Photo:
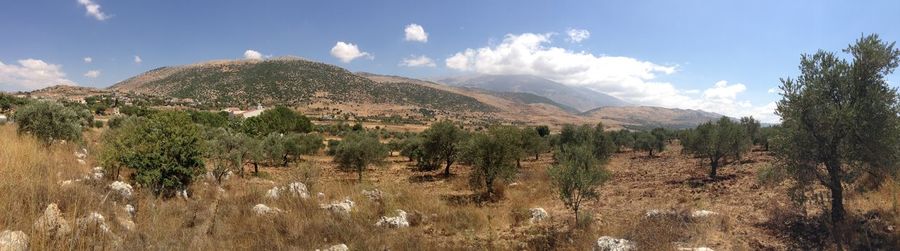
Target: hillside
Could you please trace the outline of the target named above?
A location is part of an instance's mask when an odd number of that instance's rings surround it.
[[[73,100],[82,99],[89,96],[104,95],[110,94],[111,92],[106,90],[89,87],[72,86],[64,85],[56,85],[24,93],[34,98],[51,99],[59,99],[64,98]]]
[[[379,83],[352,73],[340,67],[296,58],[280,58],[262,61],[256,60],[218,61],[182,66],[158,68],[120,82],[110,87],[113,91],[138,93],[191,99],[216,106],[235,106],[261,103],[265,105],[280,104],[301,104],[324,100],[340,103],[355,103],[368,104],[375,103],[405,105],[444,110],[484,112],[494,110],[494,108],[469,97],[425,86],[402,82]]]
[[[475,76],[468,76],[442,79],[437,82],[455,86],[477,88],[497,92],[509,92],[528,93],[548,98],[553,101],[576,109],[580,112],[586,111],[600,107],[621,106],[626,106],[630,104],[612,96],[594,91],[586,88],[569,86],[536,76],[524,75],[477,75]]]
[[[655,127],[680,128],[685,128],[694,127],[702,123],[722,117],[723,115],[699,110],[679,109],[643,106],[632,106],[628,107],[603,107],[580,114],[584,117],[595,120],[600,120],[628,128],[639,129],[645,129]]]

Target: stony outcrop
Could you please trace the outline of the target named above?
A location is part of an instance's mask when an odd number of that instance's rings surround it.
[[[345,201],[338,202],[334,202],[330,204],[324,204],[320,205],[320,207],[329,211],[336,214],[347,215],[351,214],[350,213],[352,208],[355,204],[354,202],[348,199],[343,200]]]
[[[375,225],[381,227],[396,228],[400,228],[409,227],[410,223],[407,218],[407,214],[405,211],[397,209],[396,212],[397,216],[390,217],[382,216],[380,220]]]
[[[540,222],[548,218],[549,218],[549,214],[542,208],[532,208],[528,210],[531,214],[531,219],[528,221],[533,224]]]
[[[29,250],[29,238],[24,232],[20,231],[14,231],[6,230],[1,232],[0,233],[0,251],[25,251]]]
[[[624,239],[619,239],[607,236],[601,236],[597,241],[595,246],[593,250],[596,251],[626,251],[635,250],[635,246],[631,241]]]
[[[72,229],[69,223],[63,218],[59,209],[55,203],[51,203],[46,208],[43,213],[35,222],[33,226],[37,232],[46,236],[57,238],[70,234]]]

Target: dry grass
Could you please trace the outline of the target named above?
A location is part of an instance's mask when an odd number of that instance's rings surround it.
[[[714,182],[704,182],[705,170],[697,166],[696,160],[680,155],[677,146],[654,158],[632,153],[617,154],[608,165],[614,178],[601,189],[601,199],[584,205],[586,219],[576,228],[574,216],[557,199],[546,173],[551,156],[525,161],[513,184],[502,188],[505,198],[495,203],[476,203],[460,198],[471,198],[473,193],[467,186],[468,168],[456,165],[450,178],[440,176],[438,172],[418,172],[400,157],[392,157],[384,167],[369,168],[362,183],[355,181],[355,174],[338,171],[326,156],[310,156],[291,168],[262,168],[268,178],[233,177],[220,185],[202,178],[191,187],[191,198],[162,200],[138,189],[138,195],[129,200],[107,197],[109,180],[60,186],[59,181],[81,177],[89,171],[95,156],[89,155],[86,165],[78,164],[73,153],[81,147],[76,144],[63,144],[45,148],[29,137],[16,135],[14,125],[3,125],[0,132],[0,191],[6,191],[0,200],[0,229],[24,230],[31,238],[31,247],[37,250],[55,249],[258,250],[313,250],[344,243],[354,250],[590,250],[598,237],[605,235],[633,240],[641,250],[665,250],[680,246],[735,250],[815,248],[823,245],[794,245],[801,240],[765,223],[797,219],[810,221],[787,214],[780,216],[773,212],[790,212],[779,208],[789,208],[784,185],[758,186],[756,171],[768,165],[770,157],[755,151],[744,164],[732,164],[722,169],[722,175],[729,178]],[[848,197],[847,207],[872,227],[899,226],[896,204],[897,184],[889,183],[877,190]],[[91,229],[80,230],[58,239],[41,236],[32,226],[49,203],[57,203],[70,224],[91,212],[97,212],[105,216],[114,236]],[[269,199],[264,196],[267,189],[295,181],[303,181],[309,185],[311,199],[287,198]],[[410,213],[415,220],[410,228],[386,229],[374,225],[381,216],[392,215],[397,208]],[[332,215],[318,206],[345,198],[357,202],[350,216]],[[129,231],[117,223],[116,217],[127,217],[121,208],[126,204],[136,206],[135,230]],[[541,207],[550,212],[550,220],[531,225],[528,208]],[[283,210],[279,215],[256,216],[250,209],[260,203]],[[859,247],[877,247],[889,244],[875,242],[886,240],[881,230],[858,240],[870,244]],[[690,212],[699,209],[712,210],[723,214],[701,219],[690,217]],[[383,200],[371,200],[360,192],[374,189],[384,191]],[[99,132],[86,133],[87,149],[95,148]],[[646,210],[673,210],[664,217],[645,217]],[[798,225],[806,229],[816,230],[815,225]]]

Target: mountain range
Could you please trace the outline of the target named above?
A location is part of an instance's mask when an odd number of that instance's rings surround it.
[[[583,87],[570,86],[550,80],[536,76],[528,75],[474,75],[441,79],[436,82],[439,82],[454,86],[475,88],[498,92],[523,93],[528,93],[548,98],[553,101],[576,109],[581,112],[588,111],[600,107],[623,106],[630,106],[630,104],[618,98]]]
[[[117,83],[96,93],[117,92],[193,100],[208,107],[217,107],[284,104],[308,109],[309,113],[334,110],[366,116],[408,116],[419,113],[440,118],[457,119],[482,124],[499,122],[558,125],[569,123],[581,124],[603,122],[609,127],[641,129],[658,126],[676,128],[690,127],[722,116],[702,111],[631,105],[617,98],[585,88],[569,86],[535,76],[519,75],[483,75],[449,78],[433,81],[361,72],[354,73],[337,66],[291,57],[265,60],[226,60],[157,68]],[[73,88],[47,88],[29,93],[34,96],[58,96],[63,89],[71,92]],[[91,91],[78,88],[82,94]]]

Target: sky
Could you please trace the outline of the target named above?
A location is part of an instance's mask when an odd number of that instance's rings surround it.
[[[569,85],[586,87],[618,97],[633,104],[704,110],[732,116],[753,116],[765,122],[779,121],[773,111],[780,78],[797,76],[800,54],[824,50],[838,52],[864,34],[877,33],[886,41],[900,41],[900,1],[473,1],[267,1],[31,0],[27,1],[4,1],[0,10],[0,91],[31,90],[58,84],[105,87],[154,68],[223,59],[262,59],[290,55],[340,66],[352,70],[429,79],[475,74],[532,74]],[[892,86],[900,84],[898,73],[887,77]]]

